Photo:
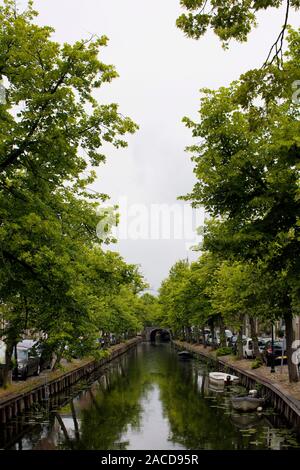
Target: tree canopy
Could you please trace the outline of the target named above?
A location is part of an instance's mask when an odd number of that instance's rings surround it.
[[[212,29],[221,40],[226,43],[231,39],[235,39],[239,41],[246,41],[250,32],[257,24],[257,14],[269,8],[278,8],[285,6],[287,16],[290,8],[298,9],[300,6],[300,0],[227,0],[223,1],[209,0],[180,0],[180,4],[188,12],[181,15],[177,21],[177,26],[182,29],[187,36],[197,39],[204,35],[208,29]]]
[[[70,44],[60,44],[52,40],[53,28],[35,24],[36,12],[31,1],[25,11],[18,11],[13,0],[5,0],[0,8],[0,80],[6,78],[5,102],[0,103],[0,297],[3,324],[2,335],[7,343],[7,364],[11,367],[10,358],[13,347],[29,330],[31,334],[42,336],[58,355],[75,347],[79,338],[84,338],[85,354],[95,350],[95,338],[107,331],[119,336],[133,334],[142,327],[138,305],[142,302],[138,294],[146,285],[136,266],[128,264],[115,252],[104,250],[103,244],[112,241],[109,233],[101,240],[97,237],[96,228],[99,221],[97,210],[108,196],[89,189],[96,177],[95,168],[106,161],[102,148],[105,142],[119,148],[126,147],[126,135],[136,132],[137,125],[119,112],[117,104],[101,104],[94,98],[94,91],[118,76],[115,68],[101,61],[101,54],[108,41],[106,37],[93,37]]]
[[[212,287],[203,291],[200,283],[192,282],[203,302],[207,300],[208,316],[204,314],[205,306],[196,308],[194,319],[189,315],[187,324],[197,325],[213,315],[236,328],[241,324],[244,315],[271,323],[280,317],[285,319],[290,380],[298,381],[297,367],[292,362],[292,345],[294,336],[292,321],[293,316],[299,314],[299,218],[300,214],[299,197],[299,100],[295,98],[295,87],[300,54],[300,31],[290,29],[287,37],[288,49],[280,65],[272,60],[259,69],[250,70],[228,86],[215,90],[203,89],[200,104],[199,121],[183,118],[197,143],[187,149],[192,156],[196,181],[192,192],[181,198],[191,202],[194,208],[204,207],[208,217],[203,232],[202,255],[199,260],[199,265],[208,264],[211,258],[215,264]],[[219,17],[220,29],[216,29],[223,41],[234,35],[240,40],[244,39],[241,21],[236,17],[237,25],[241,26],[240,32],[227,29],[224,17]],[[208,25],[214,26],[217,15],[226,14],[226,2],[221,5],[211,2],[212,8]],[[282,2],[248,2],[243,15],[275,3],[279,6]],[[165,296],[164,285],[171,286],[172,269],[169,278],[162,285],[162,301],[172,297],[173,288]],[[181,2],[193,12],[204,6],[204,2]],[[180,292],[180,299],[189,292],[185,275],[176,285],[185,285]],[[239,9],[244,2],[228,2],[228,9]],[[184,302],[176,307],[178,311],[188,308]],[[207,273],[203,279],[209,280]]]

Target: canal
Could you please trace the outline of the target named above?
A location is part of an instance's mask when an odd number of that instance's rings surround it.
[[[118,359],[109,364],[99,377],[93,377],[87,382],[82,382],[68,392],[44,403],[0,428],[0,445],[2,449],[50,449],[112,450],[161,449],[165,450],[180,449],[285,449],[300,447],[300,442],[296,435],[272,409],[266,409],[261,413],[239,414],[231,409],[230,397],[245,391],[239,386],[232,387],[221,393],[210,388],[207,379],[208,370],[206,364],[197,360],[181,361],[170,343],[140,344]]]

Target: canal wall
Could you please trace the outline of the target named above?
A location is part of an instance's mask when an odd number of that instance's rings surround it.
[[[47,376],[40,377],[40,383],[34,385],[26,391],[13,393],[7,395],[0,400],[0,425],[6,423],[11,419],[30,409],[34,404],[44,402],[53,396],[69,388],[81,380],[100,370],[104,366],[113,360],[127,352],[130,349],[136,346],[142,339],[138,337],[110,349],[108,356],[98,361],[93,360],[83,365],[79,366],[71,371],[64,373],[63,372],[53,379],[47,380]]]
[[[298,433],[300,430],[300,402],[293,397],[288,395],[281,389],[279,384],[271,382],[266,378],[259,376],[253,371],[245,370],[220,358],[215,357],[208,352],[200,351],[194,345],[184,342],[173,340],[172,342],[175,347],[180,350],[187,350],[211,362],[214,362],[219,371],[221,371],[238,376],[242,385],[249,389],[254,389],[258,385],[259,385],[261,393],[274,408],[277,411],[287,420],[289,424],[297,428]]]

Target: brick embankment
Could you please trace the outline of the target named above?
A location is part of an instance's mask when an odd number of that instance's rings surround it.
[[[63,370],[52,371],[45,371],[38,377],[29,378],[24,382],[15,382],[6,390],[0,388],[0,424],[5,423],[25,410],[30,409],[33,404],[44,400],[70,387],[80,380],[90,375],[130,349],[140,342],[142,338],[138,337],[114,346],[109,349],[107,356],[98,361],[91,358],[87,358],[80,360],[74,360],[63,365]]]
[[[276,373],[271,373],[269,368],[265,366],[252,370],[251,367],[252,361],[246,359],[238,360],[232,355],[228,356],[216,357],[216,353],[211,348],[174,340],[173,344],[180,349],[188,350],[200,356],[204,359],[216,361],[216,368],[239,376],[242,384],[249,388],[254,388],[258,383],[262,388],[262,392],[271,402],[275,409],[284,415],[290,423],[296,426],[300,429],[300,382],[293,384],[289,383],[288,376],[287,366],[276,366]]]

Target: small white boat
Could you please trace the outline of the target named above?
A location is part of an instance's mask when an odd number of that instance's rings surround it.
[[[217,384],[227,384],[238,383],[239,381],[239,377],[227,373],[219,372],[212,372],[210,373],[209,374],[209,378],[210,382]]]

